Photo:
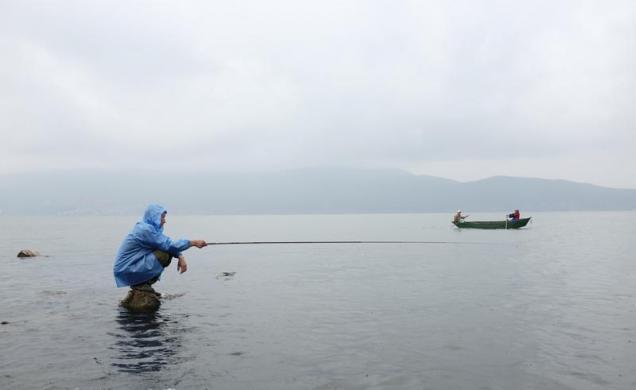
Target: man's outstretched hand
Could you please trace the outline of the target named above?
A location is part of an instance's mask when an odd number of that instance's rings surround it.
[[[178,261],[177,266],[177,270],[181,273],[183,273],[187,271],[187,264],[183,255],[180,255]],[[208,245],[204,240],[191,240],[190,243],[191,246],[195,246],[198,248],[202,248]]]
[[[187,264],[183,255],[182,255],[178,258],[177,269],[181,274],[187,271]]]
[[[198,248],[202,248],[208,245],[204,240],[191,240],[191,244],[192,246],[196,246]]]

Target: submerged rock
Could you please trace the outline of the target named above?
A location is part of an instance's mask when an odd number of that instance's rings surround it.
[[[22,249],[17,255],[17,257],[21,258],[28,257],[35,257],[40,255],[40,253],[39,252],[28,249]]]
[[[144,291],[136,289],[130,289],[127,295],[120,303],[121,306],[133,312],[149,312],[156,311],[160,305],[160,296],[157,292]]]
[[[168,300],[172,300],[183,296],[187,293],[178,293],[174,294],[161,294],[161,300],[167,301]]]
[[[67,294],[68,293],[64,291],[54,290],[45,290],[41,292],[41,294],[49,296],[58,296]]]

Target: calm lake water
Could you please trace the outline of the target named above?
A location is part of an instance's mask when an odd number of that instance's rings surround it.
[[[447,244],[404,244],[221,246],[187,250],[188,272],[178,276],[174,263],[155,287],[169,297],[155,315],[131,315],[117,307],[127,290],[115,288],[112,272],[113,259],[120,242],[139,217],[0,217],[0,320],[7,323],[0,325],[0,389],[514,389],[636,389],[636,257],[632,251],[636,234],[635,213],[528,213],[535,218],[526,229],[503,231],[458,230],[449,223],[452,215],[208,216],[199,217],[169,216],[165,232],[175,238],[198,238],[210,241],[291,240],[419,240],[452,242]],[[22,248],[36,249],[49,256],[20,260],[15,255]],[[482,214],[470,219],[497,219],[502,216]],[[232,277],[222,277],[222,272],[236,272]]]

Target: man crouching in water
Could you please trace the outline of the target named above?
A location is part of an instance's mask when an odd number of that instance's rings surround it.
[[[114,275],[117,287],[131,286],[132,289],[148,292],[161,296],[150,286],[158,280],[163,270],[170,265],[172,258],[178,258],[177,269],[181,274],[187,271],[187,264],[181,252],[193,246],[200,248],[207,246],[205,240],[173,240],[163,234],[163,227],[166,222],[167,211],[161,206],[156,204],[150,204],[146,209],[142,220],[136,223],[133,229],[125,238],[121,245],[117,254],[114,266]]]

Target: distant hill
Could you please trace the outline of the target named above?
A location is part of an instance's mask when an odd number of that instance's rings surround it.
[[[460,182],[431,176],[415,175],[397,170],[365,170],[332,168],[292,170],[274,173],[206,174],[112,174],[83,172],[0,176],[0,213],[5,215],[18,214],[136,214],[150,202],[158,202],[179,214],[280,214],[303,213],[383,213],[452,212],[459,208],[472,212],[507,211],[516,208],[535,211],[580,210],[636,210],[636,190],[608,188],[569,181],[511,177],[496,177],[470,182]]]

